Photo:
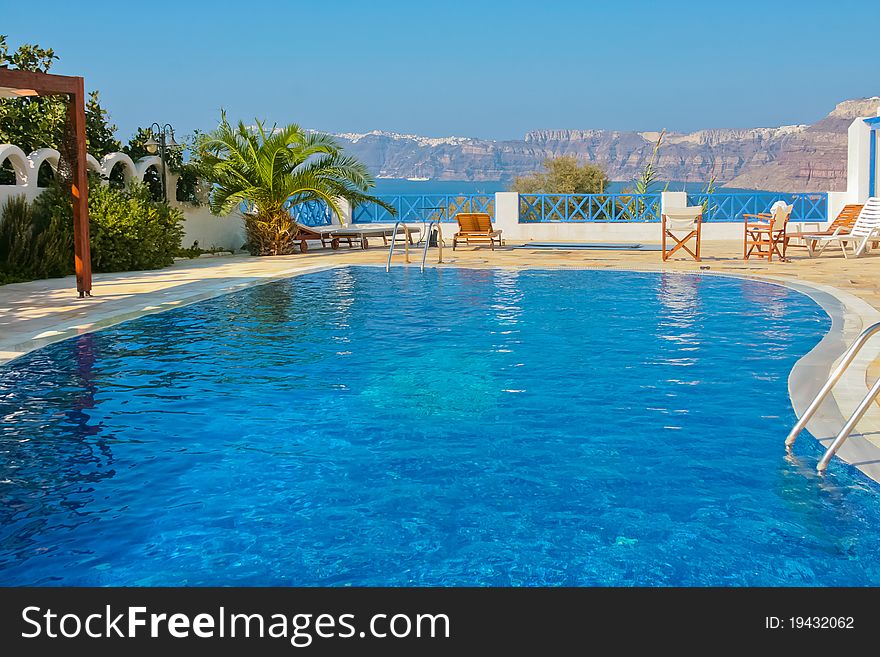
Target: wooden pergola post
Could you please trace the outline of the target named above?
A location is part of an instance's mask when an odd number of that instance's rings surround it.
[[[89,235],[87,161],[85,126],[85,108],[84,81],[82,77],[65,76],[0,68],[0,97],[5,98],[51,95],[68,95],[67,132],[73,136],[72,153],[70,191],[73,208],[74,254],[77,289],[80,297],[91,296],[92,282]]]

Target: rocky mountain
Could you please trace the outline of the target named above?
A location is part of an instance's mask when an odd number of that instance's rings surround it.
[[[853,119],[859,116],[875,116],[880,105],[880,97],[843,101],[827,116],[813,125],[795,125],[770,128],[700,130],[692,133],[667,133],[660,151],[658,166],[661,179],[704,183],[714,174],[719,183],[727,186],[785,191],[819,191],[844,189],[846,173],[846,132]],[[536,130],[526,134],[523,140],[495,141],[464,137],[435,138],[379,131],[336,134],[347,150],[363,161],[379,177],[401,178],[422,176],[434,179],[483,181],[504,180],[540,169],[545,158],[561,155],[571,155],[603,165],[612,180],[631,180],[637,176],[652,151],[659,132],[629,132],[598,130]]]

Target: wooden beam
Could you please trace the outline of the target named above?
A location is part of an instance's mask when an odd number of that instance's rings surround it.
[[[88,205],[88,188],[86,152],[84,83],[82,78],[73,78],[78,81],[77,88],[70,96],[67,119],[75,138],[75,151],[76,165],[74,169],[71,192],[73,207],[75,269],[78,293],[80,297],[91,296],[92,278],[90,251]]]
[[[89,229],[88,204],[88,192],[84,81],[82,77],[56,75],[37,72],[14,70],[0,68],[0,88],[35,91],[39,95],[67,95],[69,99],[67,113],[68,129],[74,136],[75,167],[72,173],[71,193],[73,209],[75,270],[79,297],[91,296],[92,282]]]
[[[0,68],[0,87],[35,90],[40,95],[67,94],[75,94],[82,85],[82,77],[63,76],[36,72],[15,70]]]

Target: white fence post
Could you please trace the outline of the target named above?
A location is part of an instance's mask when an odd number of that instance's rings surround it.
[[[519,195],[517,192],[495,192],[495,229],[502,230],[504,239],[512,239],[516,240],[521,238],[521,230],[519,222],[519,206],[520,208]]]
[[[338,218],[340,223],[344,226],[347,226],[352,223],[352,211],[353,211],[351,203],[346,198],[338,197],[336,201],[340,209],[341,214]]]
[[[847,190],[851,203],[862,203],[869,197],[870,128],[861,117],[853,121],[848,130],[847,177]]]
[[[827,208],[826,221],[831,222],[836,218],[845,205],[855,202],[848,191],[837,191],[835,192],[827,192]]]

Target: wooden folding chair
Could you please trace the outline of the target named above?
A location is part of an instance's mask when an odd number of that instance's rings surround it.
[[[748,214],[743,215],[744,225],[744,260],[748,260],[753,254],[757,257],[766,257],[770,263],[775,253],[781,261],[785,261],[787,241],[786,236],[787,224],[793,209],[792,205],[779,204],[774,207],[772,213]]]
[[[679,250],[683,250],[697,261],[701,260],[700,252],[701,244],[702,206],[695,207],[671,208],[661,215],[662,235],[662,260],[665,261]],[[671,238],[675,245],[671,249],[667,249],[667,238]],[[691,240],[695,240],[695,251],[691,250],[687,245]]]

